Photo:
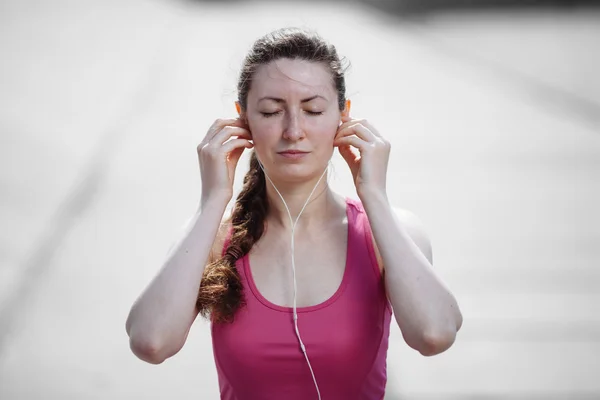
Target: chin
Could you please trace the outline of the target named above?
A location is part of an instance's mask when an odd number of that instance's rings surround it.
[[[302,183],[314,179],[318,179],[322,174],[325,167],[317,169],[312,166],[300,164],[275,164],[273,168],[277,171],[274,177],[269,174],[272,180],[278,179],[277,180],[293,183]]]
[[[314,173],[313,169],[305,165],[293,164],[291,165],[275,165],[277,178],[287,181],[304,181],[310,179]]]

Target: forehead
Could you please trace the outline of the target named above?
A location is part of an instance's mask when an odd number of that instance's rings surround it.
[[[264,96],[269,96],[285,98],[289,97],[322,94],[331,99],[335,91],[333,84],[332,75],[325,64],[303,60],[279,59],[265,65],[260,66],[255,72],[252,81],[252,85],[249,93],[249,97],[260,98]]]

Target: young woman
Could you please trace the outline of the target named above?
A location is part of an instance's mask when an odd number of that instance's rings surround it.
[[[463,320],[454,297],[432,269],[432,251],[428,237],[414,213],[392,207],[387,200],[386,177],[390,145],[370,122],[350,118],[350,103],[345,96],[344,70],[335,48],[314,33],[286,27],[258,39],[245,59],[238,85],[238,119],[217,119],[197,148],[203,189],[198,210],[178,242],[174,245],[158,275],[134,304],[126,323],[131,349],[140,359],[157,364],[176,354],[183,347],[191,326],[199,313],[210,318],[215,360],[222,400],[264,399],[383,399],[386,383],[386,360],[390,322],[393,314],[407,344],[427,357],[449,349]],[[328,186],[326,170],[336,148],[349,165],[360,201],[336,193]],[[223,215],[233,194],[234,170],[243,151],[252,151],[249,169],[231,215]]]

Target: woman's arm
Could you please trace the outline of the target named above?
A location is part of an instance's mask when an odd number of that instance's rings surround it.
[[[451,346],[462,323],[462,316],[454,297],[433,270],[431,263],[412,239],[388,201],[386,191],[387,170],[391,145],[369,122],[363,119],[357,120],[344,115],[335,137],[334,144],[350,168],[358,194],[368,215],[376,243],[380,251],[383,262],[386,288],[397,322],[408,345],[425,355],[433,355],[444,351]],[[422,246],[427,249],[431,245],[427,244]],[[419,233],[418,237],[427,237]]]
[[[129,336],[131,350],[139,358],[150,363],[157,364],[174,355],[183,347],[192,324],[197,316],[196,301],[205,266],[212,258],[217,246],[222,243],[222,219],[227,203],[226,199],[209,199],[190,220],[181,236],[172,247],[158,274],[151,282],[133,305],[126,322],[126,331]]]
[[[462,316],[455,298],[446,286],[435,273],[432,267],[431,244],[417,217],[412,214],[405,213],[401,214],[393,209],[386,198],[382,196],[373,196],[363,201],[373,232],[378,251],[384,266],[386,290],[394,311],[395,318],[408,345],[428,357],[445,351],[454,343],[455,337],[462,324]]]

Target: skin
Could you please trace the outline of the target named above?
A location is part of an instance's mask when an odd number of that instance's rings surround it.
[[[418,217],[407,210],[393,208],[387,200],[386,183],[390,144],[368,120],[351,118],[349,104],[340,112],[330,74],[325,65],[304,61],[283,59],[259,68],[248,96],[247,110],[240,110],[240,117],[245,124],[253,140],[255,150],[268,175],[282,194],[291,211],[291,219],[271,185],[267,185],[267,194],[273,210],[267,218],[268,230],[250,253],[253,275],[262,294],[273,303],[290,306],[293,296],[288,289],[292,281],[290,264],[289,239],[292,224],[336,148],[346,161],[353,176],[357,191],[371,222],[379,267],[384,273],[387,292],[393,307],[395,317],[407,343],[424,355],[438,354],[451,346],[462,323],[462,317],[455,299],[433,270],[431,244]],[[319,304],[333,294],[339,285],[343,273],[345,244],[345,206],[343,198],[328,187],[326,180],[318,182],[314,197],[301,215],[295,234],[297,275],[299,305]],[[282,159],[277,152],[292,148],[311,152],[299,162]],[[265,100],[264,97],[275,97],[281,100]]]
[[[304,61],[282,59],[261,67],[255,73],[252,86],[247,99],[248,109],[240,115],[247,123],[252,136],[255,150],[267,173],[277,188],[282,193],[295,219],[305,201],[326,168],[334,150],[333,143],[342,115],[348,115],[348,111],[340,112],[337,102],[337,94],[332,83],[331,75],[323,65]],[[280,224],[288,228],[289,217],[278,195],[269,184],[267,189],[269,198],[275,209],[271,216]],[[279,151],[294,149],[310,152],[301,160],[293,161],[280,156]],[[305,221],[312,220],[319,208],[314,204],[305,209],[302,215]],[[315,190],[316,198],[327,190],[327,182],[323,178]],[[324,216],[321,212],[315,220],[319,220]],[[282,99],[276,102],[268,97]]]
[[[223,216],[233,193],[233,180],[238,161],[244,150],[254,148],[266,171],[289,207],[291,218],[273,186],[267,183],[267,194],[271,212],[266,216],[267,230],[250,252],[250,262],[254,279],[262,295],[275,304],[290,306],[292,302],[290,255],[291,228],[311,192],[315,189],[295,228],[296,262],[299,307],[317,304],[329,298],[341,283],[347,245],[347,224],[344,198],[330,189],[325,178],[319,181],[334,151],[338,150],[349,166],[358,194],[370,221],[378,261],[396,320],[408,345],[427,357],[440,353],[451,347],[462,324],[462,315],[453,295],[433,270],[431,243],[418,217],[407,210],[393,208],[387,200],[386,183],[390,144],[368,120],[351,118],[349,102],[344,110],[339,110],[336,93],[330,73],[325,65],[303,61],[282,59],[258,68],[254,76],[245,111],[239,107],[239,118],[216,119],[197,148],[202,184],[202,197],[197,211],[187,223],[181,236],[172,246],[159,272],[133,305],[126,322],[132,352],[142,360],[156,365],[176,354],[183,346],[197,314],[195,307],[198,286],[206,264],[220,256],[228,226]],[[289,149],[300,149],[309,152],[299,160],[286,158],[277,153]],[[271,96],[282,100],[260,100]]]
[[[247,101],[248,108],[239,116],[245,120],[252,137],[255,151],[267,174],[282,195],[290,210],[291,218],[279,196],[271,185],[267,185],[267,194],[272,210],[267,217],[267,231],[250,252],[250,263],[255,281],[263,296],[275,304],[289,306],[293,304],[293,292],[288,289],[293,286],[293,279],[290,258],[291,227],[314,187],[314,193],[297,224],[295,232],[295,255],[297,282],[299,289],[297,303],[299,307],[321,303],[330,297],[340,284],[344,270],[347,238],[347,225],[344,199],[329,189],[326,179],[320,180],[334,152],[334,140],[343,115],[348,115],[349,108],[340,113],[337,96],[330,73],[323,65],[304,61],[282,59],[261,67],[255,73]],[[309,152],[300,160],[291,160],[281,156],[279,152],[291,149]]]

